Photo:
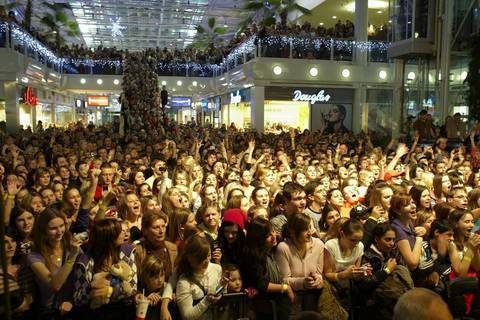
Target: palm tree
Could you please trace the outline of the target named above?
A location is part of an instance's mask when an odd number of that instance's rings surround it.
[[[0,6],[0,18],[5,18],[7,17],[9,12],[14,9],[19,5],[19,2],[17,1],[9,3],[8,3],[1,5]]]
[[[197,35],[196,35],[194,43],[191,43],[193,47],[204,50],[209,47],[215,46],[219,46],[222,41],[221,36],[224,35],[227,30],[227,27],[222,27],[216,26],[216,20],[214,17],[210,17],[207,21],[208,28],[204,28],[203,26],[199,25],[196,26]]]
[[[254,20],[260,20],[260,24],[263,26],[270,26],[275,24],[277,18],[280,17],[282,25],[286,25],[288,16],[288,14],[295,11],[299,11],[306,15],[311,14],[310,10],[296,3],[296,0],[249,0],[246,5],[244,9],[253,13],[255,17]]]
[[[32,12],[32,9],[33,5],[32,0],[27,0],[26,7],[25,5],[24,18],[22,24],[22,25],[27,31],[31,31]]]
[[[69,4],[63,3],[55,3],[51,4],[47,2],[44,2],[43,5],[50,9],[51,13],[47,13],[40,19],[40,23],[44,25],[47,29],[43,34],[46,38],[50,40],[55,42],[58,49],[65,41],[64,36],[66,35],[70,37],[76,37],[80,35],[80,30],[77,21],[73,20],[69,20],[69,18],[65,10],[70,8]]]

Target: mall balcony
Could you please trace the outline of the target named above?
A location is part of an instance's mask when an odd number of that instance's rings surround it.
[[[391,130],[390,120],[392,115],[395,88],[403,80],[397,76],[398,72],[389,61],[387,55],[388,43],[383,41],[369,41],[367,31],[367,20],[364,14],[368,8],[362,2],[358,2],[357,14],[364,19],[356,18],[355,24],[366,28],[355,28],[355,39],[309,38],[282,36],[271,36],[260,39],[251,37],[233,50],[220,64],[208,63],[201,64],[182,61],[161,61],[156,69],[160,86],[165,85],[172,96],[189,96],[201,106],[211,106],[204,108],[200,107],[198,111],[215,124],[235,122],[239,126],[248,126],[264,131],[266,113],[265,108],[269,101],[295,102],[294,95],[297,90],[306,95],[317,95],[322,91],[332,97],[329,104],[342,103],[348,105],[350,122],[349,128],[355,131],[368,128],[368,114],[380,115],[382,126]],[[86,110],[86,95],[107,95],[114,105],[121,90],[123,68],[120,60],[67,59],[58,57],[44,45],[16,25],[4,23],[0,24],[0,59],[7,62],[0,65],[1,80],[0,95],[4,102],[0,107],[0,119],[6,119],[11,132],[20,124],[27,126],[42,120],[45,126],[52,122],[63,126]],[[27,87],[32,87],[40,106],[30,109],[22,105],[22,96]],[[313,106],[309,106],[307,123],[299,127],[315,129],[317,123]],[[248,97],[245,111],[234,110],[238,105],[238,94]],[[185,110],[176,110],[175,118],[181,122],[186,115],[183,111],[193,112],[190,107]],[[275,110],[290,112],[288,103]],[[70,112],[68,116],[58,114],[57,105],[61,106],[64,114]],[[115,113],[119,111],[117,104]]]

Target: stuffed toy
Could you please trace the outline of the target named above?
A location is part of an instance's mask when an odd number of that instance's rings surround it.
[[[97,273],[93,275],[92,285],[97,282],[104,281],[110,277],[110,285],[114,291],[116,287],[120,286],[123,292],[123,294],[128,296],[132,293],[132,288],[129,282],[133,278],[133,273],[129,265],[125,261],[121,261],[111,266],[110,273],[102,272]],[[101,306],[110,302],[110,297],[106,297],[102,299],[91,299],[90,304],[91,309],[95,309]]]
[[[117,286],[121,287],[124,294],[128,296],[132,293],[132,288],[129,282],[133,278],[133,273],[129,265],[125,261],[121,261],[111,266],[110,273],[112,275],[111,284],[114,290]]]

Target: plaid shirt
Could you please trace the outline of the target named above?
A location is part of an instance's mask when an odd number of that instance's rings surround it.
[[[93,259],[84,254],[77,260],[75,271],[75,280],[74,305],[81,306],[88,304],[90,299],[91,283],[93,281],[94,271],[94,264]],[[122,244],[120,252],[120,261],[124,261],[130,266],[133,275],[129,282],[133,290],[130,294],[124,293],[120,285],[113,288],[113,292],[109,302],[116,302],[135,296],[137,289],[137,270],[135,262],[135,252],[133,247],[128,244]]]

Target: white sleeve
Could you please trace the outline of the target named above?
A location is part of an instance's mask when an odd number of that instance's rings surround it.
[[[191,283],[184,278],[182,278],[178,281],[176,289],[177,304],[179,308],[181,316],[183,320],[195,320],[199,318],[207,311],[209,307],[209,303],[205,295],[200,302],[193,306],[193,298],[191,290]]]

